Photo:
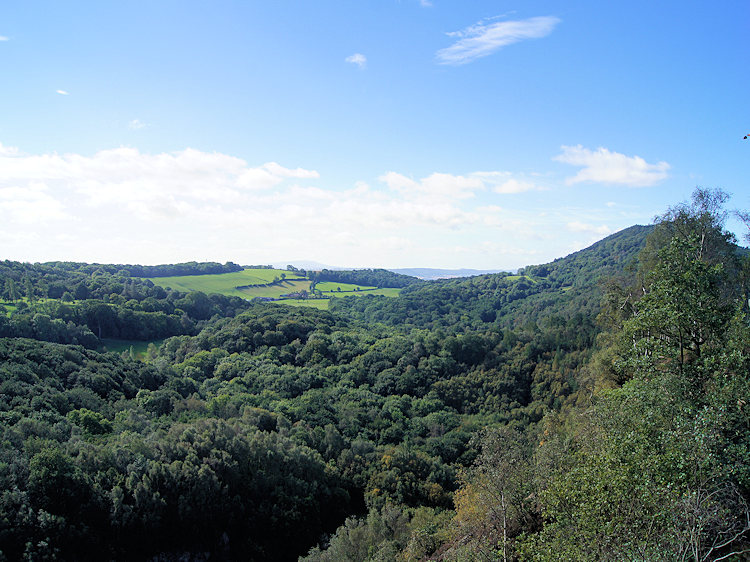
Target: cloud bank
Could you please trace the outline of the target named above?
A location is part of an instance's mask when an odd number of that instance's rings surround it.
[[[551,258],[561,255],[561,231],[580,237],[605,233],[606,226],[590,226],[593,220],[574,211],[553,208],[554,219],[531,208],[519,208],[518,199],[542,188],[523,175],[491,170],[457,174],[434,172],[415,178],[397,171],[387,171],[369,183],[359,181],[350,186],[326,187],[317,170],[271,162],[255,165],[235,156],[189,148],[179,151],[150,154],[128,147],[103,150],[90,155],[49,153],[31,154],[0,144],[0,244],[5,254],[0,258],[30,261],[64,260],[129,263],[162,263],[193,260],[229,260],[247,264],[303,258],[343,266],[518,267],[538,258],[530,246],[546,239]]]

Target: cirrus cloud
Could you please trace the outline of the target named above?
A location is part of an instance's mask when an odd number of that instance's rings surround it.
[[[531,18],[524,20],[504,21],[488,24],[483,21],[459,31],[448,33],[449,36],[459,38],[454,44],[437,52],[436,56],[438,63],[446,65],[462,65],[491,54],[506,46],[528,39],[542,38],[550,34],[561,19],[551,16],[544,16]]]

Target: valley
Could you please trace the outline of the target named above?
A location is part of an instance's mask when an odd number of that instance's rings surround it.
[[[625,553],[635,540],[646,553],[690,547],[690,528],[680,517],[679,504],[710,476],[715,500],[698,508],[705,536],[735,538],[718,552],[745,545],[748,479],[745,399],[749,394],[750,337],[741,300],[746,255],[720,227],[687,209],[656,226],[633,226],[561,259],[511,272],[426,281],[381,270],[305,271],[242,268],[234,264],[191,263],[156,266],[146,278],[144,265],[0,262],[5,314],[0,315],[0,485],[0,551],[7,557],[111,558],[198,557],[207,552],[221,559],[282,560],[369,560],[375,550],[390,560],[463,560],[496,556],[501,547],[518,559],[584,559],[608,535],[608,552]],[[700,243],[714,264],[690,257]],[[639,506],[631,512],[608,509],[626,500]],[[284,298],[302,290],[328,298]],[[652,524],[652,535],[637,529]]]

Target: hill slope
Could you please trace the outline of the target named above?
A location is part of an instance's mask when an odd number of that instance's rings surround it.
[[[494,322],[510,327],[538,321],[550,316],[559,315],[569,318],[577,314],[595,314],[600,304],[601,292],[599,285],[603,279],[624,274],[635,264],[637,255],[645,243],[646,237],[653,227],[636,225],[614,234],[585,249],[543,265],[527,266],[514,275],[503,273],[465,278],[427,282],[405,288],[398,299],[388,302],[367,298],[358,300],[344,299],[335,303],[332,310],[352,314],[367,322],[373,321],[393,325],[462,329]]]

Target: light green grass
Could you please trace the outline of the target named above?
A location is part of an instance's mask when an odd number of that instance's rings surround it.
[[[1,306],[5,309],[5,313],[8,317],[9,316],[17,309],[16,305],[11,303],[12,302],[4,301],[0,300],[0,306]]]
[[[317,283],[315,288],[325,293],[330,292],[338,292],[339,287],[342,292],[354,292],[356,288],[361,291],[374,289],[377,287],[367,286],[363,286],[354,284],[325,281]]]
[[[279,298],[284,294],[298,292],[305,290],[309,292],[310,288],[310,281],[303,279],[296,279],[292,280],[286,280],[277,285],[265,287],[251,287],[239,289],[240,294],[245,298],[263,297],[270,298]]]
[[[148,278],[156,285],[182,291],[201,291],[205,293],[217,293],[229,296],[236,296],[244,298],[250,298],[247,293],[237,289],[238,286],[257,285],[270,283],[277,277],[281,278],[282,273],[290,280],[303,279],[298,275],[290,271],[271,269],[246,269],[239,272],[217,274],[186,276],[162,277]]]
[[[168,287],[182,291],[201,291],[205,293],[216,293],[250,299],[258,297],[280,299],[282,295],[304,290],[310,292],[310,281],[292,272],[281,270],[246,269],[240,272],[219,274],[149,278],[152,282],[163,287]],[[392,297],[398,296],[400,289],[385,288],[379,289],[372,287],[346,283],[320,282],[315,285],[325,296],[336,297],[374,295],[382,295]],[[314,299],[305,300],[283,299],[283,303],[300,306],[309,306],[328,309],[328,300]],[[278,284],[267,286],[251,286],[271,283],[276,277],[281,278],[281,274],[285,274],[285,279]]]
[[[398,297],[401,291],[401,288],[383,288],[370,291],[366,291],[355,293],[356,296],[375,295],[380,295],[390,297]]]
[[[29,304],[28,297],[21,297],[15,304],[8,301],[0,300],[0,306],[3,306],[6,310],[6,315],[10,316],[13,313],[17,310],[18,306],[17,307],[18,302],[24,302]],[[33,305],[28,306],[34,306],[46,303],[47,302],[60,302],[59,299],[41,298],[36,298]],[[62,304],[71,305],[78,301],[74,301],[70,303],[64,303]]]
[[[401,290],[400,288],[395,288],[367,289],[359,291],[344,291],[343,287],[341,292],[336,291],[328,292],[323,292],[323,295],[335,298],[352,297],[350,296],[360,297],[370,295],[378,295],[390,297],[398,297]]]
[[[108,339],[107,338],[100,340],[102,341],[102,345],[99,350],[120,353],[129,351],[132,346],[135,358],[141,360],[145,360],[147,351],[149,344],[153,343],[157,348],[163,343],[164,339],[149,341],[126,340],[118,339]]]
[[[538,280],[532,277],[531,277],[524,275],[508,275],[510,276],[506,276],[502,279],[509,281],[514,281],[525,280],[535,284],[538,283]]]

